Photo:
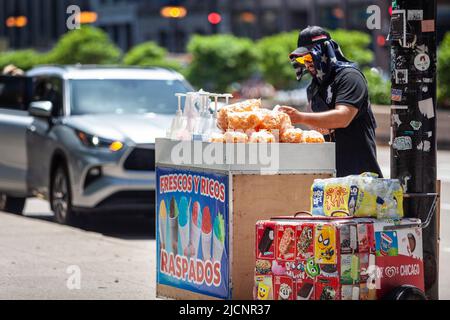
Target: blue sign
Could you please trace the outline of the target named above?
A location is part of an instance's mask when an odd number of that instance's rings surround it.
[[[157,183],[156,208],[157,224],[157,283],[174,287],[214,297],[225,299],[231,298],[229,283],[229,245],[228,230],[229,226],[228,205],[228,176],[182,169],[157,167],[156,171]]]

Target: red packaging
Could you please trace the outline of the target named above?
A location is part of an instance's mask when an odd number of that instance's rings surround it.
[[[296,285],[296,300],[314,300],[315,296],[314,295],[314,280],[308,277],[306,278],[297,280]]]
[[[295,244],[296,226],[292,224],[279,224],[276,229],[276,246],[275,251],[277,260],[282,261],[294,261],[296,256],[296,246]]]
[[[275,235],[276,223],[269,221],[261,221],[256,224],[256,255],[257,259],[275,259]]]
[[[293,279],[287,276],[274,276],[274,299],[277,300],[294,300],[295,294],[295,288]]]
[[[340,290],[339,279],[337,278],[331,278],[321,277],[321,276],[316,279],[315,286],[314,291],[315,289],[315,300],[340,300]]]
[[[306,260],[314,256],[314,224],[305,223],[297,227],[296,234],[296,240],[297,258],[301,260]]]
[[[373,224],[371,223],[360,223],[357,225],[358,243],[358,251],[361,253],[366,252],[370,252],[374,251],[375,247],[373,231]]]

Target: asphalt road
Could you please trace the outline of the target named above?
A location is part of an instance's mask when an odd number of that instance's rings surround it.
[[[132,218],[94,218],[85,228],[75,228],[59,225],[52,222],[52,215],[46,202],[32,198],[27,203],[24,217],[0,213],[0,299],[155,299],[155,251],[154,226],[144,219]],[[444,299],[450,299],[450,272],[447,267],[450,263],[450,220],[448,216],[450,209],[450,152],[444,151],[438,155],[438,176],[442,181],[440,265],[440,296]],[[385,175],[389,177],[389,149],[379,147],[379,160]]]

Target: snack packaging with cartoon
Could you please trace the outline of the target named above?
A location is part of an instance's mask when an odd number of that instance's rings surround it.
[[[403,217],[403,191],[399,179],[384,179],[378,178],[376,174],[369,173],[365,173],[361,175],[354,175],[340,178],[316,179],[311,188],[311,211],[313,215],[322,216],[331,216],[343,212],[350,216],[361,217],[371,217],[381,219],[385,219],[389,218],[396,219]]]

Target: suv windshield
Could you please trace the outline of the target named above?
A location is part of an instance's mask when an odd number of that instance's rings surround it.
[[[81,79],[79,80],[70,80],[71,96],[71,115],[98,114],[143,114],[147,113],[174,114],[177,109],[177,100],[174,94],[178,92],[184,93],[190,90],[187,84],[179,80],[153,80],[131,79]]]

